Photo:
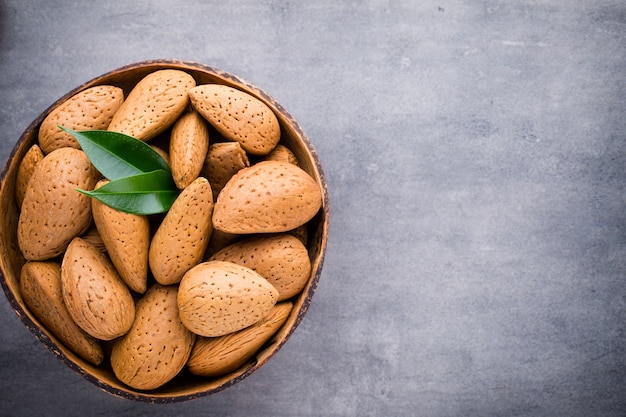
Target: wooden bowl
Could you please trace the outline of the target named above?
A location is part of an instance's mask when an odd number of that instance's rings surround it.
[[[156,60],[136,63],[111,71],[75,88],[59,99],[31,123],[21,136],[4,166],[0,176],[0,277],[3,289],[12,308],[25,325],[48,350],[70,368],[101,389],[116,396],[139,401],[155,403],[165,403],[185,401],[216,393],[246,378],[266,363],[286,342],[303,318],[310,304],[320,278],[327,240],[329,223],[329,199],[327,186],[318,155],[299,125],[289,113],[265,92],[233,75],[203,64],[170,60]],[[76,93],[91,87],[104,84],[119,86],[127,94],[136,83],[146,75],[159,69],[178,69],[186,71],[194,77],[198,84],[217,83],[235,87],[255,96],[267,104],[276,114],[281,125],[281,142],[291,149],[297,157],[301,167],[317,180],[322,190],[323,198],[323,207],[310,223],[308,246],[312,264],[311,276],[304,290],[293,299],[294,307],[287,321],[274,337],[260,350],[252,360],[234,372],[223,377],[211,378],[194,376],[185,369],[170,382],[158,389],[150,391],[141,391],[130,388],[117,379],[106,360],[104,365],[95,366],[85,361],[64,346],[47,330],[43,327],[26,306],[19,291],[19,279],[21,267],[25,262],[17,243],[17,226],[19,214],[14,191],[18,166],[29,147],[35,143],[40,124],[51,111]]]

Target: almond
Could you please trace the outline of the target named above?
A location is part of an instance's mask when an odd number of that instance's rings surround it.
[[[51,111],[49,115],[44,119],[39,130],[38,137],[39,144],[43,151],[47,154],[60,147],[72,147],[80,150],[80,145],[72,135],[60,129],[59,125],[78,131],[85,130],[106,130],[115,114],[125,100],[122,88],[109,85],[102,85],[89,88],[76,94]]]
[[[83,151],[67,147],[53,151],[37,164],[27,187],[18,222],[18,241],[20,249],[27,260],[44,260],[52,258],[62,253],[72,239],[86,231],[90,225],[92,220],[90,197],[80,193],[76,189],[92,190],[96,182],[97,171],[93,167]]]
[[[110,207],[94,198],[91,202],[94,222],[104,245],[112,262],[120,276],[130,289],[138,293],[144,293],[147,289],[148,255],[150,240],[150,226],[148,218],[144,216],[123,212]],[[103,180],[98,183],[95,188],[98,188],[109,181]]]
[[[210,145],[206,158],[203,165],[203,174],[210,182],[213,192],[214,199],[216,198],[225,185],[232,177],[236,173],[243,168],[251,166],[244,150],[238,142],[221,142]]]
[[[149,250],[149,267],[158,283],[165,285],[178,283],[189,269],[201,262],[211,236],[212,230],[211,220],[213,209],[213,199],[210,185],[205,177],[199,177],[181,192],[166,215],[152,239]]]
[[[68,247],[61,264],[61,277],[63,298],[71,316],[78,326],[93,337],[103,340],[111,340],[126,333],[132,325],[135,313],[134,301],[128,288],[119,277],[112,264],[106,256],[92,245],[78,237],[72,240]]]
[[[269,282],[251,269],[230,262],[218,261],[212,261],[199,264],[186,273],[180,283],[178,297],[178,305],[182,322],[193,332],[199,335],[209,337],[217,337],[243,329],[259,321],[268,314],[271,309],[277,302],[278,292]]]
[[[113,344],[110,358],[112,369],[119,380],[135,389],[148,390],[160,387],[176,376],[184,366],[191,352],[196,336],[183,325],[180,319],[177,306],[177,287],[154,284],[137,303],[135,320],[129,332]]]
[[[81,238],[89,243],[95,247],[101,252],[106,253],[106,248],[102,239],[95,225],[92,225],[87,231],[80,236]]]
[[[176,185],[179,189],[183,189],[199,176],[202,170],[209,146],[209,132],[204,120],[197,112],[192,111],[185,114],[175,122],[172,128],[169,149],[169,161],[174,181]]]
[[[320,209],[322,200],[320,187],[310,175],[296,165],[280,161],[263,161],[242,170],[234,175],[217,197],[213,215],[214,228],[231,233],[240,234],[285,232],[298,227],[309,221]]]
[[[261,100],[247,93],[229,86],[217,84],[204,84],[193,88],[188,92],[193,107],[226,139],[239,142],[245,151],[253,155],[266,155],[277,145],[280,139],[280,128],[278,120],[273,111]]]
[[[109,125],[107,130],[123,133],[143,141],[151,139],[171,126],[185,110],[189,102],[188,91],[197,84],[192,76],[183,71],[174,69],[165,69],[150,73],[137,83],[115,115]]]
[[[192,374],[204,376],[220,376],[234,371],[246,363],[277,331],[283,325],[292,309],[292,303],[287,301],[276,304],[266,317],[249,327],[234,333],[215,338],[198,337],[193,348],[187,366]]]
[[[291,163],[295,165],[299,165],[298,161],[294,153],[288,148],[285,145],[279,144],[263,159],[266,160],[282,161],[286,162]]]
[[[15,187],[15,195],[18,208],[22,206],[23,201],[29,181],[35,168],[36,164],[44,158],[44,154],[41,149],[37,144],[33,144],[28,150],[20,162],[16,176]]]
[[[23,265],[20,276],[20,291],[24,301],[36,318],[41,322],[44,327],[60,340],[62,344],[84,359],[98,366],[103,360],[103,351],[99,342],[76,325],[69,313],[63,300],[61,278],[61,269],[59,263],[47,261],[48,262],[28,262]]]
[[[311,266],[307,249],[296,236],[286,234],[271,235],[251,237],[234,243],[211,256],[209,260],[229,261],[252,269],[264,278],[277,289],[279,294],[278,301],[283,301],[299,293],[305,286],[310,276]]]

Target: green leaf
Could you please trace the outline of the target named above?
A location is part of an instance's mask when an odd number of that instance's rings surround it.
[[[82,149],[95,167],[108,179],[112,181],[126,177],[158,170],[170,172],[170,168],[166,161],[148,144],[130,136],[116,132],[100,130],[89,130],[79,132],[60,126],[58,127],[72,135],[79,143]]]
[[[151,172],[138,174],[112,181],[93,191],[77,190],[82,193],[94,198],[115,209],[132,214],[146,215],[166,212],[172,205],[179,193],[170,173],[163,170],[156,170]]]

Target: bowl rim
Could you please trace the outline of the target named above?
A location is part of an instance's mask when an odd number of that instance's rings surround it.
[[[311,274],[308,284],[298,298],[301,302],[294,321],[278,341],[267,348],[268,352],[261,360],[256,360],[232,378],[219,378],[224,380],[214,387],[203,391],[168,394],[136,390],[121,383],[118,388],[90,373],[57,344],[29,315],[17,299],[6,278],[4,261],[0,265],[0,281],[5,295],[15,314],[44,347],[76,373],[106,392],[115,396],[142,402],[155,403],[171,403],[191,400],[217,393],[243,380],[260,368],[279,351],[302,321],[310,305],[317,288],[324,262],[330,222],[330,206],[328,186],[319,156],[309,139],[298,123],[288,111],[271,96],[255,85],[233,74],[199,62],[171,59],[155,59],[134,62],[106,72],[89,80],[70,90],[55,101],[33,120],[22,133],[9,154],[0,173],[0,193],[4,194],[8,174],[19,151],[35,133],[47,115],[62,103],[79,92],[93,86],[100,85],[130,71],[141,69],[148,70],[147,73],[162,69],[176,69],[193,71],[217,78],[226,83],[241,87],[261,99],[286,120],[310,155],[314,171],[322,192],[322,207],[317,215],[321,217],[318,236],[318,252],[313,260]],[[6,255],[4,248],[0,248],[2,257]],[[5,246],[3,236],[0,246]]]

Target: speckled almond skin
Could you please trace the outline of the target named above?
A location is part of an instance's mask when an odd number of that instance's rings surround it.
[[[228,233],[241,234],[286,232],[307,223],[320,209],[322,202],[320,187],[310,175],[296,165],[281,161],[263,161],[237,172],[218,195],[213,215],[213,223],[215,228]]]
[[[194,266],[201,262],[211,236],[212,228],[211,220],[213,209],[213,199],[210,185],[205,177],[199,177],[181,192],[159,226],[152,239],[149,250],[149,266],[156,281],[164,285],[176,284],[180,281],[185,273]]]
[[[243,329],[259,321],[267,315],[278,299],[278,291],[264,278],[251,269],[230,262],[218,261],[211,261],[199,264],[186,273],[180,283],[178,295],[178,305],[182,322],[193,332],[199,335],[207,337],[217,337]]]
[[[111,260],[121,278],[128,286],[132,290],[138,293],[144,293],[147,288],[148,260],[148,253],[150,242],[150,226],[148,218],[145,216],[122,212],[108,206],[94,198],[91,202],[94,222],[104,245]],[[96,189],[108,182],[107,179],[96,183]]]
[[[288,148],[285,145],[279,144],[263,159],[266,160],[282,161],[286,162],[291,163],[295,165],[300,165],[294,153]]]
[[[278,120],[272,110],[262,101],[247,93],[229,86],[217,84],[204,84],[192,88],[189,93],[192,106],[226,139],[239,142],[245,151],[252,155],[267,155],[278,143],[280,139],[280,128]]]
[[[246,153],[238,142],[221,142],[210,145],[203,166],[203,174],[210,182],[213,192],[214,200],[218,196],[220,192],[233,175],[242,169],[251,166]]]
[[[90,197],[76,191],[76,188],[92,190],[96,182],[97,171],[93,167],[83,151],[67,147],[53,151],[37,164],[28,185],[21,208],[17,230],[19,246],[26,260],[46,260],[60,255],[72,239],[87,230],[92,220]]]
[[[132,325],[135,314],[135,304],[129,289],[120,278],[109,259],[101,252],[83,239],[77,237],[73,239],[64,255],[61,266],[61,277],[63,298],[69,312],[75,323],[91,336],[101,340],[112,340],[126,333]]]
[[[311,272],[311,265],[307,249],[298,238],[290,234],[285,233],[274,235],[266,235],[251,237],[230,245],[211,256],[209,260],[229,261],[252,269],[262,276],[277,289],[279,294],[278,301],[283,301],[299,293],[307,283]]]
[[[16,175],[15,192],[16,201],[19,208],[22,205],[28,184],[37,163],[43,159],[44,155],[40,147],[36,144],[33,144],[28,150],[21,161]]]
[[[89,335],[76,325],[69,313],[63,300],[61,280],[61,268],[57,262],[45,261],[47,262],[28,262],[23,265],[20,276],[20,290],[25,303],[40,322],[48,330],[72,351],[94,365],[99,365],[103,360],[104,354],[99,341]]]
[[[160,387],[176,376],[184,366],[191,352],[196,336],[183,325],[180,319],[177,306],[177,287],[154,284],[137,303],[135,320],[129,332],[113,344],[110,358],[112,369],[119,380],[134,388],[142,390],[151,390]]]
[[[189,102],[188,91],[197,84],[192,76],[183,71],[174,69],[164,69],[149,74],[139,81],[131,91],[126,99],[114,116],[107,130],[123,133],[144,141],[150,140],[171,126],[185,110]]]
[[[81,238],[89,243],[100,251],[106,254],[106,248],[98,231],[95,225],[92,225],[87,231],[80,236]]]
[[[60,129],[59,125],[78,131],[85,130],[106,130],[112,119],[124,101],[123,89],[109,85],[102,85],[89,88],[73,96],[56,108],[44,119],[39,130],[38,137],[39,144],[43,151],[47,154],[58,148],[69,146],[80,150],[80,145],[72,135]]]
[[[190,355],[187,365],[191,373],[202,376],[220,376],[234,371],[246,363],[276,332],[284,323],[288,317],[293,307],[292,303],[287,301],[276,304],[271,310],[266,317],[249,327],[234,333],[215,338],[198,337]]]
[[[196,111],[190,111],[179,118],[172,127],[169,150],[169,162],[175,184],[179,189],[183,189],[200,176],[209,146],[209,131],[203,118]]]

